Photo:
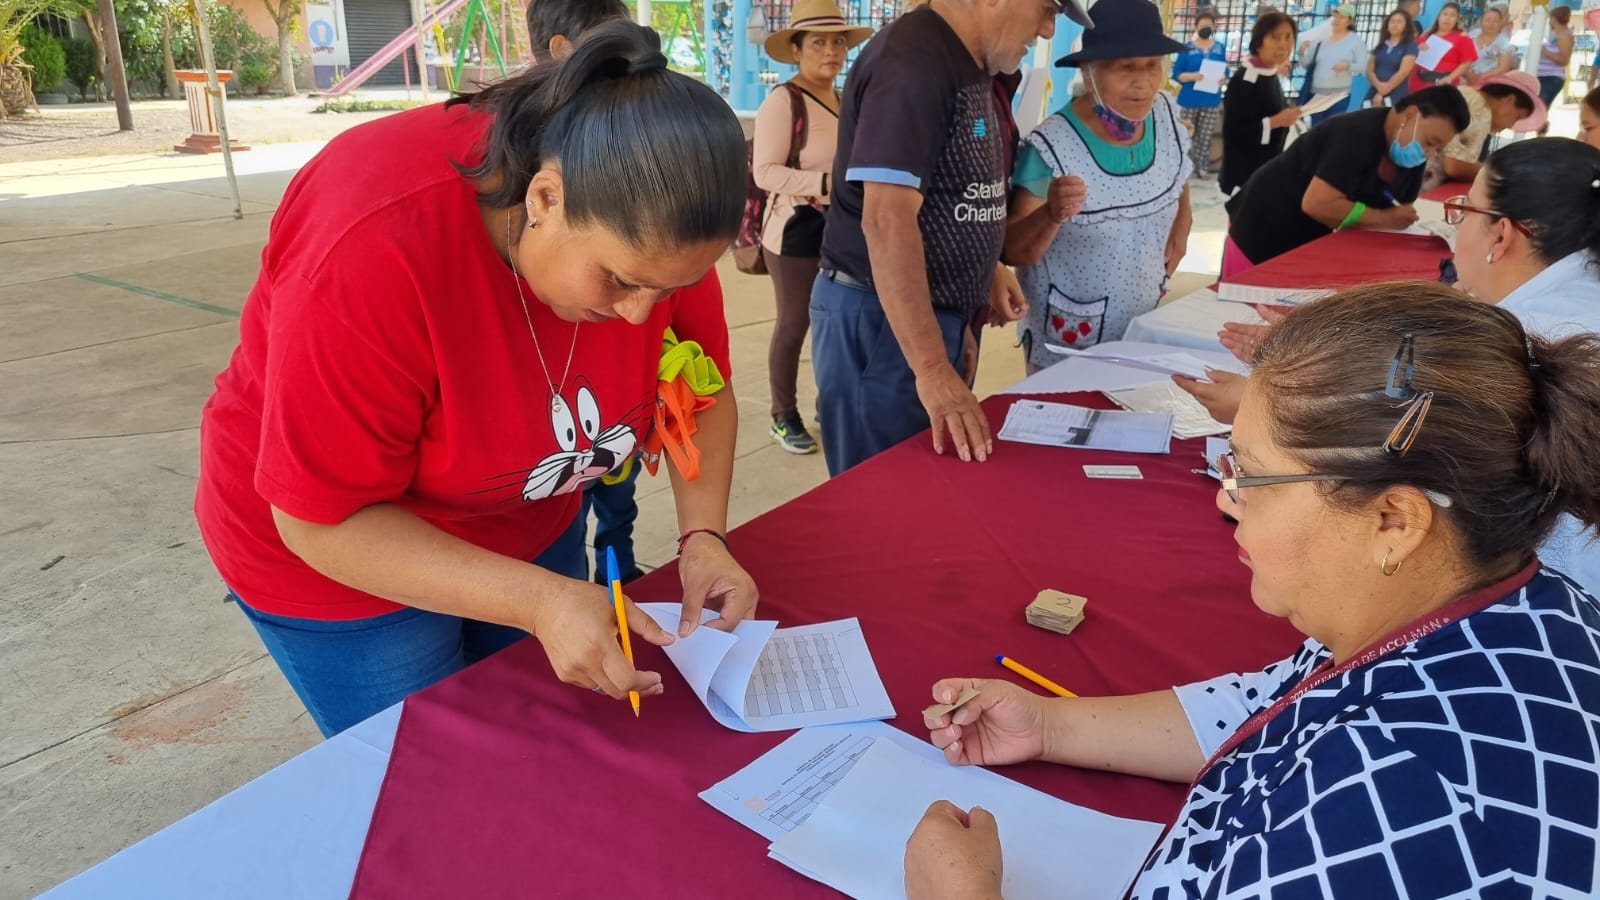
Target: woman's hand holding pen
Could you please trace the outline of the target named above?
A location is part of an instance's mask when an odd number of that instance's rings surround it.
[[[1044,757],[1047,747],[1047,726],[1052,700],[1030,692],[1010,682],[986,679],[951,678],[939,681],[933,686],[932,695],[937,703],[954,703],[964,689],[979,690],[979,695],[953,712],[937,717],[925,717],[931,742],[942,750],[951,764],[991,766],[1024,762]]]
[[[618,642],[618,627],[614,607],[605,588],[583,581],[571,580],[566,583],[568,590],[549,595],[530,608],[530,621],[527,628],[542,645],[556,675],[562,682],[589,689],[597,689],[616,699],[625,699],[630,691],[636,691],[645,697],[655,696],[663,691],[661,676],[657,672],[637,670],[624,655]],[[625,601],[628,628],[649,643],[664,646],[673,642],[673,638],[630,601]]]

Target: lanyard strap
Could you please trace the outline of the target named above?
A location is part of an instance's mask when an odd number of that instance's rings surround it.
[[[1331,658],[1309,673],[1288,693],[1250,718],[1214,752],[1201,768],[1185,793],[1185,803],[1209,771],[1219,762],[1264,729],[1273,719],[1300,700],[1307,693],[1335,678],[1372,663],[1426,636],[1492,605],[1524,586],[1538,572],[1539,562],[1535,559],[1513,575],[1454,601],[1446,606],[1410,623],[1367,647],[1335,667]],[[1165,828],[1138,872],[1143,872],[1160,849],[1176,824],[1175,820]],[[1126,896],[1132,897],[1133,885]]]

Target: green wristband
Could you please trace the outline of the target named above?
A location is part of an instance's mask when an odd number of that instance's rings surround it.
[[[1356,225],[1368,208],[1366,204],[1358,201],[1354,203],[1351,209],[1344,218],[1335,230],[1341,231],[1347,229]]]

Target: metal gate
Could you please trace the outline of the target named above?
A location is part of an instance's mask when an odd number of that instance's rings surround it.
[[[343,0],[343,4],[351,66],[359,66],[412,25],[409,0]],[[405,80],[401,59],[397,58],[372,76],[365,84],[371,85],[401,85]],[[413,70],[412,79],[417,78]]]

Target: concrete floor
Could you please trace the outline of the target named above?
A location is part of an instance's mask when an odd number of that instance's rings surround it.
[[[199,411],[236,340],[238,310],[255,276],[270,216],[293,172],[319,144],[268,145],[239,156],[245,217],[235,221],[218,159],[152,155],[0,164],[0,432],[0,672],[7,687],[0,699],[0,898],[28,896],[49,887],[227,792],[317,742],[317,732],[243,618],[225,599],[191,519]],[[732,518],[737,525],[809,489],[826,477],[822,458],[786,455],[767,439],[765,356],[773,315],[770,283],[723,267],[742,420]],[[659,479],[641,484],[640,561],[659,566],[673,554],[671,497]],[[1215,273],[1223,223],[1213,190],[1196,182],[1198,221],[1185,271]],[[1023,366],[1006,333],[991,332],[978,381],[980,396],[1020,379]],[[802,373],[802,408],[809,408],[815,391],[808,371]],[[1211,279],[1209,273],[1181,277],[1177,294]]]

